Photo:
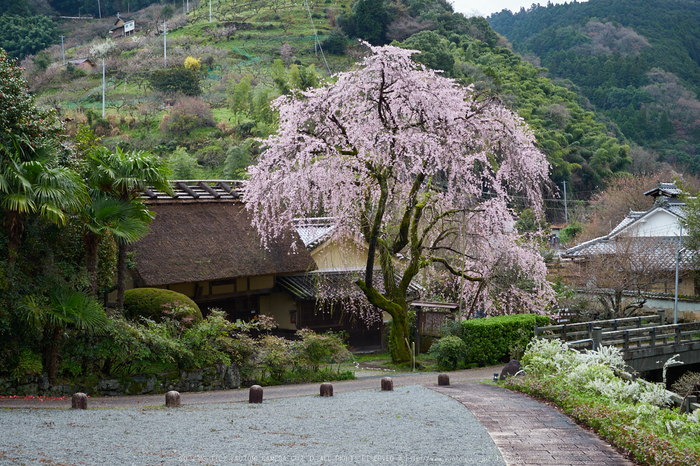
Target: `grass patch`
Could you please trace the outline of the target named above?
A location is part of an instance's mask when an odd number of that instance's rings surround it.
[[[355,354],[355,360],[360,366],[366,369],[393,370],[399,372],[410,371],[410,363],[404,364],[396,364],[392,362],[391,357],[388,351],[365,354]],[[421,353],[416,357],[416,371],[423,372],[427,372],[436,370],[435,364],[435,360],[428,355]]]

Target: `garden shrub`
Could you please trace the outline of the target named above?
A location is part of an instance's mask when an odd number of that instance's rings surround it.
[[[125,291],[124,302],[124,316],[133,320],[143,317],[159,322],[165,317],[169,317],[180,320],[202,320],[202,315],[200,310],[195,302],[188,297],[180,293],[170,290],[151,288],[137,288]]]
[[[454,335],[450,335],[440,339],[430,347],[429,354],[436,359],[439,370],[455,370],[459,368],[466,358],[467,352],[467,347],[463,340],[459,337]]]
[[[12,373],[13,377],[18,380],[25,376],[41,374],[43,370],[42,359],[40,354],[24,347],[20,353],[17,364]]]
[[[307,329],[297,331],[297,335],[302,340],[296,343],[300,361],[313,371],[320,371],[320,364],[339,364],[353,358],[343,342],[341,334],[336,334],[329,332],[323,334],[319,334]]]
[[[547,326],[550,321],[549,317],[532,314],[518,314],[512,315],[473,319],[462,322],[464,334],[463,338],[467,348],[466,364],[475,363],[482,365],[491,365],[506,361],[509,356],[511,348],[518,346],[523,339],[529,341],[534,335],[534,327],[536,322],[539,326]]]

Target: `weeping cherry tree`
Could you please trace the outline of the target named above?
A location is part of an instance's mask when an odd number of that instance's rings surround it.
[[[542,187],[547,181],[549,166],[544,155],[535,148],[535,138],[521,119],[497,102],[419,65],[410,59],[414,51],[389,46],[371,47],[371,53],[355,70],[337,75],[337,82],[279,98],[273,103],[280,116],[279,130],[265,141],[258,165],[251,167],[245,202],[265,243],[281,237],[299,217],[326,216],[334,217],[333,239],[356,241],[369,249],[366,268],[356,283],[368,305],[386,311],[392,318],[389,347],[395,363],[411,359],[405,339],[408,335],[408,291],[410,282],[437,271],[458,277],[463,284],[459,290],[469,307],[478,307],[491,313],[543,311],[552,295],[543,261],[535,246],[515,230],[516,211],[513,206],[529,207],[541,215]],[[381,273],[383,286],[379,286],[374,274]]]

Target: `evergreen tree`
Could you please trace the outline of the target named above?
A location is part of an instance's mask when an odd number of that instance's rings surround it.
[[[389,16],[383,0],[359,0],[356,5],[354,14],[357,36],[374,45],[383,45],[386,41],[386,28],[389,23]]]

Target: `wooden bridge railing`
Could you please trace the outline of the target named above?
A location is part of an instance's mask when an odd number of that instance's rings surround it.
[[[659,311],[657,315],[651,315],[628,318],[541,327],[535,326],[535,336],[550,339],[558,338],[566,342],[593,343],[594,349],[600,345],[621,347],[625,350],[636,348],[675,344],[700,340],[700,322],[695,322],[683,324],[665,324],[665,318],[664,311]]]
[[[665,324],[665,311],[659,310],[657,315],[650,315],[607,320],[577,323],[568,323],[543,327],[539,327],[535,324],[534,333],[536,337],[551,339],[559,338],[564,341],[587,339],[593,338],[593,331],[594,327],[599,327],[603,329],[603,332],[610,331],[616,331],[651,327]]]
[[[700,322],[691,322],[693,323],[663,325],[646,328],[641,328],[608,332],[603,332],[602,337],[601,344],[608,345],[622,346],[625,351],[633,347],[652,346],[673,344],[677,344],[687,341],[700,340]]]

